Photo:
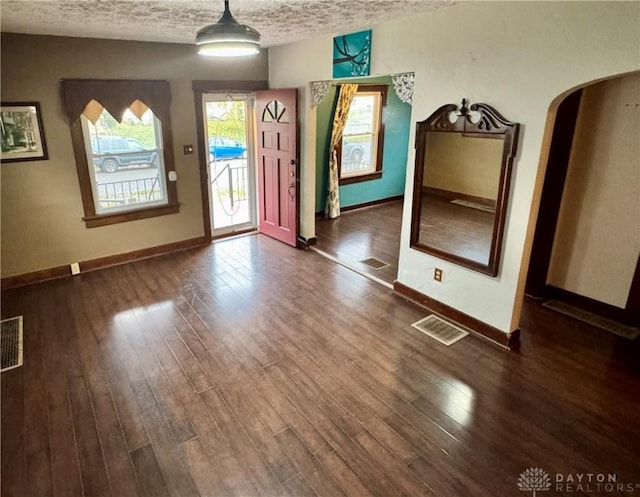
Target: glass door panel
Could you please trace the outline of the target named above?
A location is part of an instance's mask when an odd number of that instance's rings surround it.
[[[252,101],[248,95],[208,94],[204,96],[205,133],[208,154],[212,232],[213,236],[218,236],[248,229],[256,226],[255,201],[255,167],[253,158],[252,129]]]

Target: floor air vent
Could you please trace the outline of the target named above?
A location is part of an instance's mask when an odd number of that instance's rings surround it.
[[[580,309],[556,300],[548,300],[541,305],[583,322],[610,332],[627,339],[632,340],[640,336],[640,330],[637,328],[633,328]]]
[[[12,318],[0,321],[1,342],[0,344],[1,360],[1,371],[3,372],[21,366],[23,363],[23,320],[22,316]]]
[[[367,259],[359,261],[361,263],[367,265],[372,268],[376,270],[378,270],[389,266],[389,264],[378,259],[373,257]]]
[[[411,325],[413,327],[433,338],[445,345],[449,346],[463,338],[469,334],[468,332],[434,315],[430,315]]]
[[[463,206],[492,213],[495,212],[495,208],[493,207],[474,202],[463,200],[452,200],[451,203],[454,204]]]

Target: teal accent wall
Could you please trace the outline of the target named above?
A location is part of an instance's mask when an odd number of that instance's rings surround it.
[[[391,77],[381,77],[351,80],[345,79],[335,83],[350,82],[361,84],[383,84],[388,86],[387,103],[383,116],[385,124],[382,177],[380,179],[340,186],[340,207],[353,206],[397,196],[404,194],[411,114],[411,106],[400,101],[393,89]],[[316,212],[323,212],[326,198],[329,157],[329,145],[333,113],[335,108],[337,87],[331,85],[322,103],[317,107],[317,121],[316,144],[317,148],[316,169]]]

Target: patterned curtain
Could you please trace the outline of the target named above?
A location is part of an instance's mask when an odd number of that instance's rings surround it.
[[[345,127],[349,109],[354,96],[358,88],[358,84],[341,84],[334,117],[330,145],[330,159],[329,168],[328,189],[325,210],[325,217],[332,219],[339,217],[340,213],[339,192],[338,147]]]

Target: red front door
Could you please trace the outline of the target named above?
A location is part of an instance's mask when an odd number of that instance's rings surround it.
[[[296,247],[298,233],[298,205],[297,130],[297,89],[292,89],[261,91],[256,92],[258,176],[258,212],[260,232]]]

